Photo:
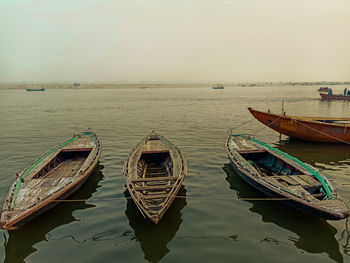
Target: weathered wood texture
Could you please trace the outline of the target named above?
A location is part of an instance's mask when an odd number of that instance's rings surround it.
[[[302,211],[320,216],[327,219],[336,220],[342,219],[348,217],[349,213],[346,206],[334,188],[331,188],[331,197],[328,197],[325,192],[324,187],[319,180],[314,174],[310,172],[311,166],[302,165],[281,152],[275,151],[251,140],[251,136],[239,135],[230,135],[227,138],[225,145],[226,151],[233,167],[242,178],[251,185],[262,192],[272,197],[281,197],[287,199],[283,202]],[[266,170],[268,161],[271,161],[270,165],[277,163],[279,168],[285,174],[277,174]],[[326,184],[330,185],[328,180]],[[265,163],[261,161],[265,159]],[[324,176],[321,177],[325,180]]]
[[[90,131],[76,135],[62,144],[56,146],[38,158],[27,168],[17,175],[17,178],[11,187],[8,195],[5,200],[2,212],[0,218],[0,226],[5,229],[15,229],[57,204],[53,200],[65,198],[77,190],[92,172],[98,161],[101,154],[101,143],[94,132]]]
[[[126,178],[126,185],[130,194],[143,216],[150,218],[153,223],[158,223],[169,207],[177,194],[187,173],[187,165],[180,150],[166,139],[154,132],[153,132],[139,143],[135,146],[124,163],[123,172]]]

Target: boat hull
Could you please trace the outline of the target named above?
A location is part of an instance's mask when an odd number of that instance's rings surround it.
[[[292,195],[283,189],[277,187],[264,179],[263,175],[252,174],[250,169],[246,169],[249,164],[247,161],[238,160],[230,150],[230,141],[231,135],[229,135],[226,141],[225,148],[230,161],[230,163],[239,176],[246,182],[259,191],[271,198],[282,199],[285,200],[276,200],[301,211],[305,213],[315,215],[323,218],[329,220],[340,220],[345,218],[349,216],[349,212],[347,210],[345,205],[335,191],[333,193],[338,203],[337,209],[324,208],[323,204],[317,205],[306,200],[301,199]]]
[[[268,113],[257,111],[251,108],[248,108],[251,114],[259,121],[270,128],[282,134],[299,139],[303,140],[319,142],[345,143],[350,142],[350,127],[346,125],[334,124],[311,121],[300,118],[289,116],[280,115]]]
[[[32,88],[27,88],[26,91],[45,91],[45,88],[40,88],[36,89]]]
[[[80,188],[82,184],[86,181],[91,173],[90,174],[83,178],[84,179],[80,182],[71,187],[58,196],[51,198],[44,204],[29,211],[20,218],[2,225],[1,228],[8,230],[14,230],[19,228],[31,221],[40,215],[46,212],[61,202],[52,200],[63,200],[67,198]],[[94,169],[96,166],[95,164]]]
[[[83,183],[87,180],[94,170],[98,163],[101,153],[102,148],[101,143],[96,135],[92,133],[95,137],[97,141],[96,154],[92,156],[90,161],[86,170],[81,173],[78,178],[65,187],[29,208],[27,211],[17,216],[12,219],[4,220],[3,214],[1,217],[0,227],[7,230],[13,230],[19,228],[43,213],[49,210],[61,202],[58,200],[63,200],[72,195],[75,191],[79,189]],[[6,205],[4,203],[4,209],[6,209]]]
[[[150,135],[145,137],[141,142],[136,145],[127,158],[124,163],[123,171],[126,181],[126,186],[133,200],[141,213],[145,218],[149,218],[153,223],[157,224],[161,219],[171,205],[178,193],[182,185],[184,179],[187,174],[187,165],[181,151],[174,145],[166,139],[153,131]],[[167,165],[165,165],[167,173],[151,172],[155,167],[151,168],[149,173],[146,167],[150,167],[160,159],[162,155],[170,158],[159,162],[159,169],[166,163],[172,163],[171,168]],[[150,162],[142,167],[138,165],[143,162],[142,156],[147,155]],[[154,143],[158,146],[152,146],[152,143]],[[162,143],[155,143],[157,141]]]
[[[320,93],[321,98],[324,100],[343,100],[350,101],[350,96],[347,96],[338,94],[334,94]]]
[[[339,220],[344,219],[344,216],[342,215],[337,216],[332,214],[327,213],[319,209],[312,207],[306,205],[301,202],[299,202],[295,200],[279,200],[277,201],[282,203],[305,213],[318,216],[328,220]],[[246,182],[253,187],[267,196],[278,199],[283,198],[288,199],[288,197],[282,194],[280,194],[267,187],[264,186],[259,183],[240,169],[234,161],[230,159],[230,163],[239,176]]]

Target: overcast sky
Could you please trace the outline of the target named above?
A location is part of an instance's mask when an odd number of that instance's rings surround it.
[[[95,81],[109,82],[128,81],[132,82],[153,81],[301,81],[346,81],[350,80],[350,0],[345,0],[0,0],[0,82],[23,81]]]

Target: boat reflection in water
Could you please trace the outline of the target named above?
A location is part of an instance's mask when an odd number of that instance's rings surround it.
[[[343,262],[343,257],[339,249],[339,244],[335,237],[337,230],[325,220],[318,217],[306,214],[284,205],[279,202],[269,201],[246,201],[252,204],[250,211],[260,214],[263,222],[273,223],[284,229],[294,232],[299,238],[289,237],[289,239],[295,247],[309,253],[327,253],[329,257],[337,262]],[[260,197],[262,198],[267,197],[252,187],[242,179],[239,176],[228,162],[223,168],[227,175],[226,179],[230,184],[230,189],[234,190],[239,198],[255,198]]]
[[[47,234],[55,228],[80,220],[73,216],[74,211],[87,209],[96,206],[85,202],[65,202],[58,205],[16,230],[8,231],[8,236],[6,237],[5,252],[5,258],[4,263],[21,262],[25,262],[26,258],[37,250],[34,246],[39,242],[47,240]],[[103,178],[102,172],[103,166],[98,163],[94,171],[80,188],[67,199],[89,199],[95,191],[100,187],[99,183]]]
[[[129,225],[134,231],[135,238],[140,242],[141,248],[144,253],[144,258],[151,262],[158,262],[170,251],[167,247],[168,242],[172,240],[179,229],[179,227],[182,222],[181,215],[181,211],[186,205],[186,188],[182,185],[177,195],[184,198],[175,198],[172,204],[157,225],[142,216],[127,190],[123,193],[128,199],[125,213],[129,221]]]

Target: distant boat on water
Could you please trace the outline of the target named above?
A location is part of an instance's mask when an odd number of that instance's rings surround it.
[[[27,88],[26,91],[45,91],[45,88]]]
[[[213,86],[212,89],[224,89],[224,86]]]

